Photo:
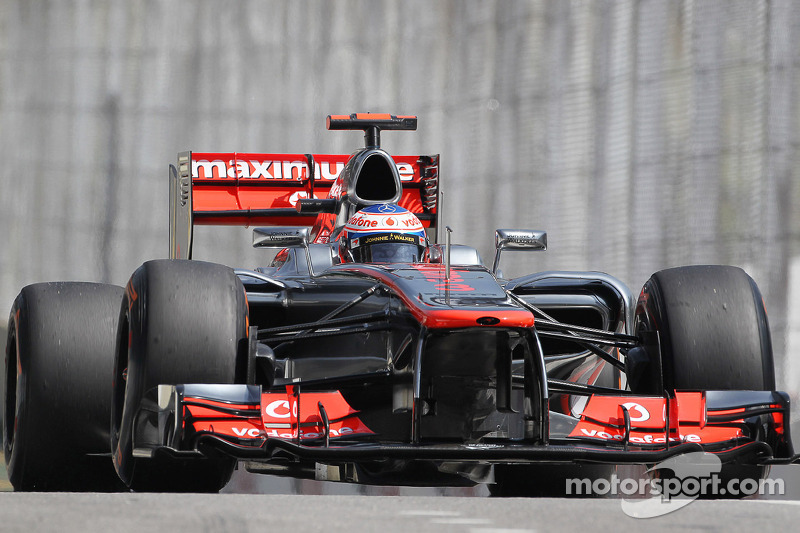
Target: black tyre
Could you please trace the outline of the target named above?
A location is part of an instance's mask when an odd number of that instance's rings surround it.
[[[23,288],[13,304],[9,320],[5,362],[3,427],[5,460],[10,481],[16,490],[81,491],[112,491],[125,489],[115,472],[109,454],[109,421],[111,409],[111,385],[119,308],[123,295],[121,286],[71,282],[34,284]]]
[[[243,285],[231,269],[220,265],[196,261],[160,260],[145,263],[133,274],[126,288],[120,314],[120,325],[114,371],[112,421],[111,433],[115,467],[121,479],[135,491],[216,492],[226,485],[236,464],[232,458],[219,456],[200,460],[178,460],[160,457],[146,459],[133,457],[134,437],[132,428],[141,398],[146,391],[160,384],[214,383],[227,384],[245,382],[247,363],[247,304]]]
[[[754,280],[740,268],[728,266],[687,266],[658,271],[644,285],[636,306],[636,333],[657,331],[659,335],[662,379],[658,379],[658,372],[652,372],[645,391],[655,394],[671,393],[675,390],[775,390],[775,375],[769,326],[762,296]],[[760,479],[768,475],[769,467],[729,464],[723,465],[720,476],[725,484],[731,479]],[[651,364],[657,365],[657,354],[650,353]]]
[[[638,299],[636,310],[636,334],[646,331],[657,331],[660,339],[662,382],[660,390],[648,391],[659,395],[665,390],[775,390],[775,379],[773,357],[768,322],[761,294],[753,279],[740,268],[728,266],[687,266],[658,271],[646,282]],[[659,385],[651,381],[649,389]]]

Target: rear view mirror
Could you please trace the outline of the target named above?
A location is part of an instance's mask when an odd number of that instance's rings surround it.
[[[497,274],[500,256],[503,250],[545,251],[547,248],[547,234],[543,231],[539,231],[519,229],[496,229],[495,243],[496,253],[493,268],[493,273]]]
[[[281,248],[301,246],[306,247],[309,239],[309,227],[259,227],[253,229],[253,247]]]
[[[546,250],[547,244],[547,233],[543,231],[512,229],[496,229],[495,244],[496,249],[538,250],[542,251]]]

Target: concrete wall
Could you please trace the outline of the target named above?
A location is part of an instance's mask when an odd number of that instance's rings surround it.
[[[800,168],[798,164],[800,4],[787,0],[617,0],[575,1],[396,0],[298,1],[78,0],[68,1],[5,0],[0,7],[0,306],[9,307],[20,287],[31,282],[60,279],[95,280],[121,284],[142,261],[167,254],[167,166],[178,151],[349,152],[363,142],[359,133],[325,131],[326,114],[374,111],[419,115],[419,131],[384,133],[384,147],[395,153],[441,153],[446,222],[455,229],[454,240],[477,246],[490,259],[494,227],[526,227],[549,230],[550,249],[545,254],[519,254],[517,272],[547,269],[596,269],[613,273],[637,290],[654,270],[682,264],[723,263],[743,266],[762,286],[772,324],[780,385],[798,394],[800,381],[800,305],[800,209]],[[253,266],[266,260],[248,248],[249,231],[201,229],[196,242],[199,256],[239,266]]]

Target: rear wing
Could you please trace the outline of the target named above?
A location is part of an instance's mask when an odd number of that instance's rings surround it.
[[[193,229],[195,225],[224,225],[313,226],[318,215],[299,213],[299,199],[326,198],[333,184],[348,162],[350,155],[310,154],[275,154],[180,152],[176,166],[170,165],[170,258],[191,259]],[[400,204],[416,214],[426,227],[436,227],[439,155],[427,156],[392,156],[398,169],[403,190]]]

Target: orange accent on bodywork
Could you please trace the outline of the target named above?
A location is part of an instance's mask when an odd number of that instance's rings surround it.
[[[775,426],[775,430],[779,435],[783,435],[785,433],[784,414],[781,412],[776,412],[772,414]],[[771,408],[777,409],[781,409],[783,407],[779,405],[770,405]]]
[[[736,408],[738,409],[720,410],[713,410],[708,412],[709,416],[724,416],[736,414],[742,414],[745,412],[745,408]]]
[[[131,306],[132,308],[132,303],[136,301],[138,298],[138,294],[132,284],[132,282],[129,282],[126,287],[126,293],[128,297],[129,301],[129,310]]]
[[[497,309],[456,309],[452,308],[432,309],[425,305],[419,300],[404,293],[398,285],[395,276],[374,268],[365,268],[354,265],[348,266],[347,270],[359,273],[380,281],[393,290],[420,324],[428,328],[454,328],[475,327],[478,319],[490,314],[500,321],[493,326],[500,327],[510,327],[529,328],[534,326],[534,315],[526,309],[507,308]],[[414,264],[414,268],[428,268],[444,269],[444,265],[422,265]]]
[[[356,113],[355,118],[359,120],[391,120],[391,114],[363,113]]]

